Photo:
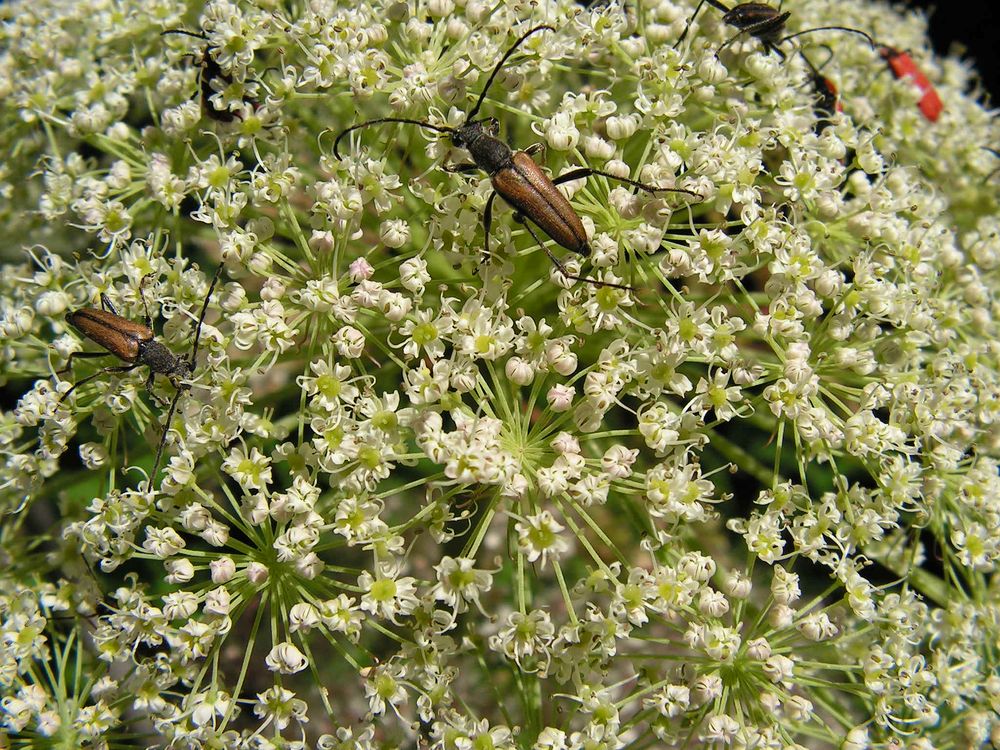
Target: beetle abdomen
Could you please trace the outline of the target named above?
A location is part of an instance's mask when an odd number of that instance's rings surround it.
[[[724,14],[723,18],[725,22],[743,31],[747,31],[755,36],[766,41],[776,42],[791,14],[787,11],[783,13],[775,8],[763,3],[748,2],[739,4]]]
[[[86,337],[106,349],[112,354],[127,362],[135,362],[139,355],[140,343],[153,339],[153,331],[146,326],[126,319],[107,311],[93,308],[84,308],[68,314],[66,319],[75,328]]]
[[[587,256],[590,250],[585,230],[579,216],[542,169],[523,150],[513,153],[513,167],[501,170],[491,177],[492,185],[505,201],[536,224],[550,237],[564,248]]]

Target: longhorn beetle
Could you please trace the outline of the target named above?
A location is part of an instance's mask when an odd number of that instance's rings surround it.
[[[752,2],[741,3],[730,9],[718,0],[700,0],[684,31],[674,44],[675,48],[685,39],[698,13],[705,2],[723,12],[722,20],[739,30],[719,48],[716,55],[746,33],[759,39],[766,49],[777,53],[782,59],[786,59],[786,55],[777,45],[793,38],[818,31],[835,30],[862,35],[875,49],[875,44],[870,35],[860,30],[841,26],[825,26],[808,29],[784,36],[786,22],[792,14],[787,11],[783,12],[764,3]]]
[[[172,29],[161,32],[161,36],[172,34],[177,34],[189,36],[203,40],[206,44],[202,51],[199,66],[199,81],[202,109],[205,115],[218,122],[231,123],[235,119],[242,119],[238,114],[227,109],[218,109],[210,99],[217,93],[212,85],[212,81],[219,80],[224,84],[223,88],[230,86],[234,83],[232,76],[224,71],[211,54],[216,47],[208,43],[208,36],[203,33],[193,32],[181,29]],[[256,108],[259,103],[254,98],[247,98],[243,102],[252,108]]]
[[[632,287],[570,274],[563,263],[549,250],[527,222],[531,221],[561,247],[587,257],[591,250],[582,221],[565,197],[556,189],[556,185],[597,175],[619,181],[651,194],[659,192],[679,192],[702,198],[699,194],[687,190],[657,187],[588,167],[575,169],[554,179],[549,178],[530,156],[542,148],[540,143],[521,151],[514,151],[498,138],[499,124],[495,118],[474,119],[499,71],[519,46],[532,35],[542,30],[555,31],[552,26],[539,25],[524,33],[506,52],[494,68],[474,107],[467,113],[463,124],[454,128],[406,118],[378,118],[354,125],[342,131],[335,140],[333,149],[336,158],[340,159],[339,144],[351,131],[377,124],[391,122],[415,125],[449,135],[453,144],[470,152],[473,162],[445,167],[446,171],[461,172],[481,170],[487,173],[494,189],[487,201],[484,210],[485,257],[490,257],[489,244],[493,202],[498,194],[515,209],[515,221],[522,223],[564,277],[598,285],[627,289]]]
[[[917,104],[926,120],[936,123],[943,109],[943,104],[933,85],[908,53],[886,45],[878,45],[878,53],[887,64],[896,79],[910,78],[921,93],[921,98]]]
[[[83,308],[68,313],[65,320],[84,336],[104,348],[106,352],[72,352],[60,373],[70,370],[73,358],[92,358],[114,355],[128,364],[121,366],[106,367],[76,382],[59,400],[61,402],[80,386],[106,373],[126,373],[144,365],[151,369],[145,385],[151,396],[158,401],[152,392],[155,374],[167,376],[176,391],[170,405],[149,480],[151,485],[158,471],[171,420],[174,414],[180,395],[192,386],[183,382],[194,370],[202,327],[212,293],[220,277],[224,265],[220,264],[212,279],[196,325],[191,353],[188,357],[174,355],[165,345],[156,340],[145,296],[145,283],[150,276],[144,277],[140,283],[140,293],[145,314],[145,323],[138,323],[120,316],[106,295],[101,293],[102,309]]]

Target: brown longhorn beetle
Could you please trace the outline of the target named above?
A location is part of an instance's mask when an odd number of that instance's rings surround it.
[[[596,175],[619,181],[651,194],[662,192],[678,192],[702,198],[699,194],[688,190],[657,187],[588,167],[575,169],[552,180],[530,156],[543,148],[539,143],[522,151],[515,151],[498,138],[499,124],[495,118],[474,119],[499,71],[519,46],[532,35],[542,30],[555,31],[552,26],[539,25],[526,32],[508,49],[491,73],[474,107],[467,113],[463,124],[454,128],[406,118],[378,118],[354,125],[338,133],[333,149],[336,158],[340,159],[339,144],[351,131],[381,123],[396,123],[411,124],[449,135],[454,146],[469,150],[473,162],[445,167],[446,171],[461,172],[481,170],[487,173],[494,189],[487,201],[484,210],[485,257],[490,258],[489,243],[493,202],[498,194],[515,210],[514,220],[522,223],[564,277],[599,285],[631,290],[628,286],[570,274],[565,266],[546,246],[527,222],[531,221],[560,246],[587,257],[591,251],[585,229],[579,216],[564,196],[556,189],[556,185]]]
[[[145,283],[150,276],[144,277],[140,283],[140,294],[145,314],[144,324],[121,317],[106,295],[101,293],[102,309],[84,308],[67,313],[66,321],[84,336],[104,348],[105,352],[72,352],[60,373],[70,371],[73,358],[92,358],[114,355],[128,364],[121,366],[106,367],[78,381],[60,397],[60,403],[80,386],[104,374],[129,372],[143,365],[148,366],[150,370],[145,386],[151,397],[160,402],[151,390],[156,373],[166,376],[177,391],[170,404],[149,481],[151,486],[158,471],[171,420],[181,394],[192,387],[182,381],[192,374],[197,356],[201,331],[211,297],[224,265],[220,264],[210,284],[196,325],[191,353],[188,357],[174,355],[165,345],[156,340],[145,296]]]
[[[874,49],[876,45],[870,35],[861,30],[840,26],[825,26],[808,29],[784,36],[785,25],[791,14],[763,3],[753,2],[740,3],[731,9],[718,0],[700,0],[685,29],[674,45],[675,49],[685,39],[699,11],[706,2],[722,12],[722,18],[725,23],[739,30],[718,49],[716,56],[745,33],[757,38],[767,50],[777,53],[782,59],[786,59],[786,55],[777,45],[802,35],[825,30],[833,30],[862,35]]]

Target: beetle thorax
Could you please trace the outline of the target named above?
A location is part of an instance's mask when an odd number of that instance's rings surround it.
[[[187,359],[175,355],[163,344],[155,340],[151,340],[140,344],[139,353],[137,360],[141,363],[148,366],[155,373],[166,375],[175,375],[181,377],[185,377],[191,374],[191,366]]]
[[[476,165],[491,177],[502,169],[512,165],[512,150],[508,145],[488,132],[486,128],[491,126],[497,121],[491,120],[471,122],[461,126],[454,131],[452,139],[456,146],[463,147],[469,151]]]

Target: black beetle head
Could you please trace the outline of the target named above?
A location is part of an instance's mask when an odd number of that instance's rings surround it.
[[[495,137],[499,134],[500,127],[499,122],[496,118],[491,117],[468,122],[454,129],[451,134],[452,143],[459,148],[468,148],[474,142],[484,136]]]

